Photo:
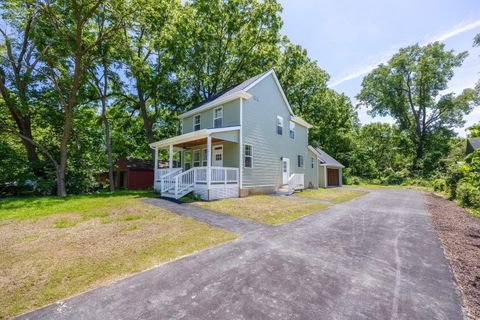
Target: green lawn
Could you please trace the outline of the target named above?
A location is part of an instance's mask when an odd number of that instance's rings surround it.
[[[208,209],[261,222],[275,225],[287,222],[308,214],[327,208],[328,205],[319,203],[296,200],[291,198],[266,195],[257,195],[241,198],[231,198],[205,202],[194,202],[194,204]]]
[[[148,192],[120,192],[112,194],[107,193],[96,195],[75,196],[59,199],[54,197],[6,199],[0,202],[0,319],[7,318],[25,311],[44,305],[130,274],[199,250],[236,238],[237,234],[177,215],[164,209],[140,202],[139,198],[152,194]]]
[[[354,190],[339,188],[328,188],[324,189],[320,188],[321,189],[313,189],[305,190],[298,194],[298,196],[319,200],[330,201],[335,203],[339,203],[352,200],[353,199],[364,195],[368,193],[367,191]]]

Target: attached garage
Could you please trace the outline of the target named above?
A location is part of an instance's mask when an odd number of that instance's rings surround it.
[[[318,167],[318,187],[342,187],[342,169],[345,167],[335,159],[319,148],[316,148],[309,146],[309,150],[313,153],[317,155]]]

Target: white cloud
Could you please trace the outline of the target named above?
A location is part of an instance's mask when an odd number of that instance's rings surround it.
[[[397,46],[394,50],[390,50],[384,54],[379,57],[368,59],[371,61],[366,64],[357,68],[356,69],[341,76],[337,78],[333,78],[329,86],[334,87],[342,83],[359,77],[368,73],[377,67],[379,64],[387,62],[389,59],[401,46]],[[423,42],[424,45],[431,42],[440,41],[444,41],[460,34],[480,27],[480,20],[469,23],[463,23],[456,26],[452,29],[441,33],[430,38]]]

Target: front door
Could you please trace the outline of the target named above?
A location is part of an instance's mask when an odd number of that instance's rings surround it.
[[[212,166],[223,167],[223,146],[221,145],[219,146],[213,146],[212,149]]]
[[[282,182],[283,184],[287,184],[288,183],[288,179],[290,175],[290,162],[288,158],[283,158],[282,161]]]

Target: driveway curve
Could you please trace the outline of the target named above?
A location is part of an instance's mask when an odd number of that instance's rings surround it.
[[[107,286],[99,288],[20,316],[24,319],[451,319],[463,319],[462,303],[449,266],[425,209],[422,195],[419,191],[395,189],[370,189],[368,195],[301,218],[278,227],[259,228],[244,234],[236,240],[148,270]]]

